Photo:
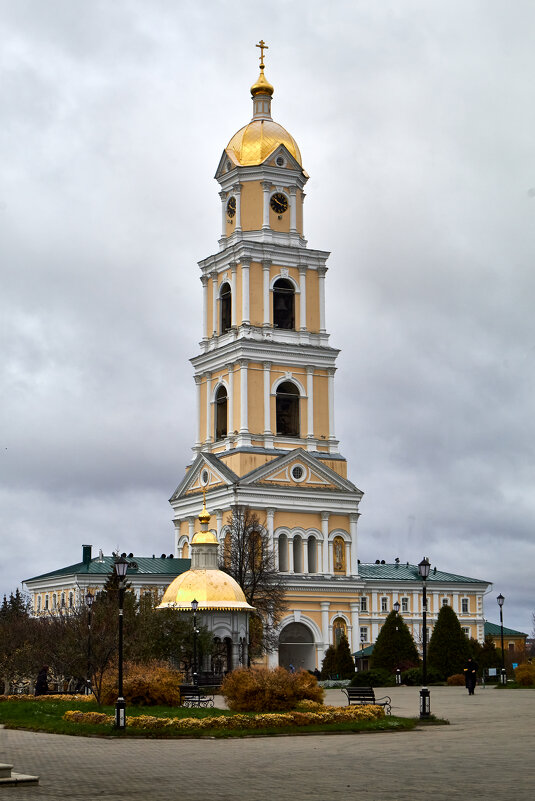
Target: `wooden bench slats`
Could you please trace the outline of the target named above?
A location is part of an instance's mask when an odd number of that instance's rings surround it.
[[[369,704],[384,706],[386,714],[391,714],[391,699],[388,695],[376,700],[374,690],[372,687],[348,687],[341,690],[346,694],[348,701],[348,705],[354,704],[358,704],[362,705]]]

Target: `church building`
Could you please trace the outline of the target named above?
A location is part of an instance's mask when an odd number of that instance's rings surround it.
[[[199,262],[203,304],[202,332],[198,354],[192,360],[197,403],[195,457],[171,498],[174,529],[174,559],[166,562],[174,571],[150,576],[150,585],[165,589],[180,572],[187,570],[205,494],[212,529],[223,552],[230,513],[235,506],[249,507],[263,524],[285,585],[288,612],[280,624],[279,649],[268,656],[269,664],[310,668],[320,667],[327,647],[345,633],[353,653],[374,643],[383,622],[396,602],[417,643],[422,643],[422,584],[416,564],[404,562],[360,564],[358,528],[362,492],[348,477],[348,463],[340,452],[335,427],[335,377],[338,352],[330,343],[325,310],[328,251],[308,249],[304,226],[305,185],[308,179],[297,142],[289,132],[272,118],[273,87],[264,74],[264,42],[260,42],[260,75],[252,87],[252,119],[232,136],[222,153],[215,176],[221,202],[221,228],[218,251]],[[456,613],[466,634],[484,642],[483,599],[491,584],[432,568],[427,581],[427,624],[431,628],[442,605],[450,604]],[[61,588],[61,571],[25,582],[34,597],[34,609],[43,608],[45,592],[87,591],[91,563],[81,584],[74,569],[69,568],[70,586]]]

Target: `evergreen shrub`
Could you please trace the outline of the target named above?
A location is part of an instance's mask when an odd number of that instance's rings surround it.
[[[524,663],[518,666],[514,672],[516,682],[522,686],[535,686],[535,664]]]
[[[133,705],[146,706],[162,705],[169,706],[180,705],[180,693],[179,686],[183,679],[183,675],[178,671],[172,668],[165,662],[152,661],[147,663],[126,663],[124,667],[123,680],[123,692],[126,702]],[[101,703],[106,705],[114,703],[117,699],[118,676],[116,671],[110,671],[104,675],[102,688]]]
[[[395,685],[395,677],[387,671],[379,668],[366,671],[361,671],[356,673],[350,682],[350,686],[388,687]]]
[[[303,669],[295,673],[290,673],[281,667],[271,670],[264,668],[239,668],[233,671],[226,676],[221,686],[221,691],[230,710],[237,712],[260,712],[281,711],[294,709],[298,703],[306,699],[322,703],[325,691],[319,686],[316,677]]]
[[[417,686],[423,684],[423,673],[422,668],[412,668],[401,673],[402,684],[409,686]],[[441,674],[432,668],[427,668],[427,684],[436,684],[441,682],[442,678]]]

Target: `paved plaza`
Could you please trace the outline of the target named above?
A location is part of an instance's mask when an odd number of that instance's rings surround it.
[[[126,740],[73,737],[6,730],[0,731],[0,761],[12,763],[16,772],[40,775],[40,785],[3,788],[1,798],[67,800],[71,801],[141,799],[148,801],[266,801],[272,799],[285,801],[345,799],[373,801],[449,801],[453,799],[500,801],[531,801],[535,796],[535,692],[530,690],[504,691],[478,688],[473,698],[462,688],[439,687],[431,690],[432,713],[450,719],[450,726],[420,728],[413,732],[342,735],[284,736],[238,740]],[[393,699],[393,715],[418,715],[418,688],[399,687],[387,690]],[[326,701],[343,705],[344,697],[339,690],[329,690]]]

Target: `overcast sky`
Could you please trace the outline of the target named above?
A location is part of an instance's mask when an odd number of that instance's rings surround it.
[[[0,0],[0,152],[1,382],[0,593],[13,591],[23,579],[81,560],[81,543],[149,555],[173,550],[170,497],[191,458],[195,432],[195,394],[189,358],[198,353],[202,313],[198,261],[219,250],[220,202],[214,174],[224,146],[253,113],[249,90],[258,73],[258,40],[267,40],[266,75],[275,88],[273,115],[297,139],[309,177],[304,230],[311,247],[332,251],[327,279],[327,323],[333,346],[342,348],[336,379],[336,431],[353,482],[365,492],[359,525],[361,561],[420,561],[425,554],[438,568],[493,582],[485,603],[485,618],[498,622],[497,594],[505,594],[504,624],[532,631],[535,503],[534,431],[535,311],[535,103],[533,98],[535,6],[530,0],[405,0],[401,2],[291,0],[241,4],[212,0]]]

